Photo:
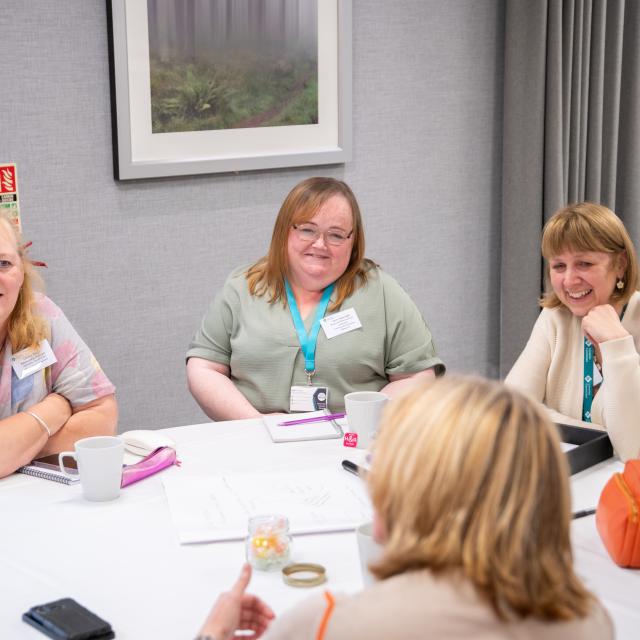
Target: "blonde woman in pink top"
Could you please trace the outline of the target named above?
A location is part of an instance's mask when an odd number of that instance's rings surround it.
[[[15,226],[5,218],[0,218],[0,477],[4,477],[37,457],[70,449],[79,438],[95,435],[114,435],[117,425],[117,407],[114,394],[115,388],[102,371],[93,355],[58,307],[47,297],[34,291],[33,266],[27,257]],[[41,362],[34,366],[35,359]]]

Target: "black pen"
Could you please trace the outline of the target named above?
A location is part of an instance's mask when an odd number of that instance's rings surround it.
[[[343,460],[341,464],[346,471],[351,473],[357,476],[362,477],[365,470],[360,467],[356,464],[348,460]]]
[[[588,510],[583,510],[577,511],[572,514],[572,519],[576,519],[581,518],[592,515],[596,513],[596,509],[586,509]]]

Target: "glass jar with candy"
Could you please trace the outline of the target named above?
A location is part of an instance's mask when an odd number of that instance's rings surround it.
[[[249,518],[248,531],[248,536],[246,540],[246,552],[247,560],[253,568],[265,571],[279,569],[288,563],[290,555],[291,538],[289,534],[289,520],[283,515],[260,515]]]

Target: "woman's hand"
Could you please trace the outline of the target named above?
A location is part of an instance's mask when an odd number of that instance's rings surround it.
[[[49,439],[40,455],[46,455],[72,449],[77,440],[87,437],[105,435],[115,435],[117,431],[118,410],[114,394],[110,394],[99,398],[70,410],[70,414],[64,423],[64,427]],[[49,394],[49,398],[58,394]]]
[[[57,438],[60,431],[67,422],[72,414],[71,406],[64,397],[56,393],[51,393],[38,403],[30,406],[26,410],[0,420],[0,478],[12,473],[19,467],[27,464],[37,456],[55,452],[47,450],[49,443]],[[51,438],[37,419],[25,411],[33,413],[45,423],[52,436]]]
[[[72,414],[72,409],[70,404],[66,398],[58,393],[52,392],[45,397],[42,401],[31,408],[37,413],[40,412],[40,417],[44,418],[53,435],[59,431],[69,419]]]
[[[235,632],[250,630],[254,632],[254,638],[260,637],[265,631],[275,616],[270,607],[257,597],[245,593],[251,577],[251,566],[245,563],[238,579],[229,592],[223,593],[219,596],[201,630],[199,635],[204,636],[210,635],[217,640],[227,640],[233,637]]]
[[[435,372],[433,368],[428,369],[414,374],[402,374],[388,375],[389,383],[379,390],[390,397],[392,397],[402,393],[416,383],[424,380],[435,379]]]
[[[625,337],[629,335],[626,329],[622,326],[619,315],[611,305],[607,304],[594,307],[582,318],[582,330],[592,343],[598,344],[612,340]]]
[[[259,411],[251,405],[244,395],[237,388],[230,378],[230,370],[229,366],[196,357],[190,357],[187,363],[187,378],[189,390],[202,409],[212,420],[219,421],[241,419],[250,419],[262,417]]]

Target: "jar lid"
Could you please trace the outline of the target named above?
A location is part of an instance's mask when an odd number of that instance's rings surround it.
[[[282,569],[283,581],[290,586],[297,587],[313,587],[325,583],[327,580],[325,567],[319,564],[311,563],[294,563],[286,566]],[[296,574],[313,574],[309,575],[295,577]]]

